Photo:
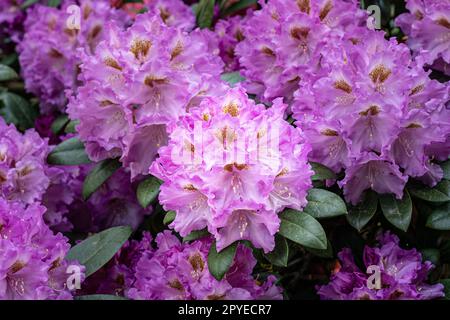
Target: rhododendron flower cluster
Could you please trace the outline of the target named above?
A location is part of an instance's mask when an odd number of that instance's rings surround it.
[[[420,55],[420,59],[425,63],[450,75],[450,6],[450,2],[437,0],[406,0],[406,6],[409,12],[402,14],[396,18],[395,22],[408,37],[407,43],[415,55]]]
[[[76,90],[79,84],[77,79],[81,62],[78,50],[83,48],[88,55],[93,54],[96,46],[105,36],[104,27],[107,22],[116,20],[124,22],[124,13],[111,8],[108,0],[98,0],[94,1],[88,0],[75,1],[67,0],[60,9],[37,4],[27,11],[27,17],[24,24],[25,32],[23,38],[18,47],[20,61],[25,84],[27,90],[40,98],[42,111],[47,113],[55,109],[64,110],[66,101],[65,90]],[[66,11],[70,5],[77,5],[79,9],[79,24],[69,25],[68,22],[71,18],[71,13]]]
[[[267,252],[274,248],[274,235],[278,230],[280,220],[276,214],[287,207],[301,210],[306,204],[306,194],[311,185],[312,170],[306,160],[310,147],[305,143],[300,129],[290,126],[283,118],[286,106],[281,99],[276,99],[270,109],[249,99],[242,88],[231,89],[224,95],[204,99],[198,107],[191,108],[189,114],[182,117],[178,123],[170,127],[171,132],[168,147],[160,147],[159,158],[152,165],[150,172],[164,181],[159,198],[160,202],[166,210],[174,210],[177,214],[175,220],[171,226],[184,237],[192,231],[206,228],[217,238],[217,248],[220,250],[237,240],[245,239]]]
[[[26,207],[18,202],[10,202],[0,199],[0,300],[45,299],[72,299],[72,294],[67,285],[68,276],[67,272],[69,265],[77,267],[81,273],[84,268],[76,263],[65,260],[65,256],[70,247],[65,237],[61,234],[54,235],[44,222],[43,217],[45,207],[35,204]]]
[[[228,0],[0,0],[0,300],[271,300],[276,299],[415,300],[450,299],[450,217],[450,21],[450,0],[268,0],[250,1]],[[271,314],[270,304],[229,304],[228,314]],[[167,309],[163,311],[209,317],[217,308],[183,306]]]
[[[250,12],[244,17],[237,16],[224,20],[219,20],[216,25],[214,30],[216,34],[219,41],[220,56],[224,62],[226,71],[235,71],[240,69],[239,61],[239,57],[235,54],[236,45],[245,39],[243,32],[243,27],[251,16]]]
[[[399,44],[394,40],[386,41],[381,33],[367,31],[366,36],[359,39],[355,45],[353,41],[343,42],[336,54],[323,58],[323,75],[315,80],[308,79],[300,83],[292,108],[294,116],[305,129],[305,133],[313,149],[309,159],[323,163],[337,172],[345,168],[345,178],[340,183],[348,200],[354,204],[360,200],[362,192],[367,189],[372,189],[380,193],[392,193],[401,199],[408,176],[419,178],[433,187],[443,176],[442,169],[431,161],[435,159],[444,160],[449,156],[448,140],[450,129],[448,121],[450,114],[446,104],[449,99],[449,87],[428,78],[428,74],[411,61],[408,47]],[[437,151],[435,145],[441,146]]]
[[[366,23],[364,11],[358,9],[357,3],[353,1],[331,0],[316,1],[304,0],[295,1],[275,0],[270,0],[266,3],[260,0],[262,9],[254,12],[252,17],[247,20],[243,28],[243,35],[246,39],[238,44],[235,51],[243,68],[241,73],[247,80],[247,88],[249,92],[255,94],[263,101],[269,101],[274,98],[282,96],[290,101],[294,92],[298,87],[298,82],[306,75],[320,73],[321,58],[326,55],[327,46],[339,42],[341,38],[350,36],[344,32],[349,29],[351,35],[358,33]]]
[[[158,248],[154,250],[150,249],[144,250],[138,246],[141,251],[139,260],[127,259],[134,264],[132,279],[125,277],[125,283],[132,283],[131,287],[125,290],[125,295],[133,299],[158,300],[227,300],[232,299],[237,300],[260,299],[281,299],[281,291],[274,283],[275,277],[271,276],[264,282],[256,281],[251,274],[256,262],[251,253],[251,249],[243,245],[239,245],[233,263],[222,281],[217,281],[208,271],[207,256],[211,240],[198,240],[188,244],[183,244],[167,230],[157,235],[156,240]],[[148,234],[143,240],[145,246],[148,246],[149,241]]]
[[[207,255],[212,241],[206,238],[188,243],[181,243],[179,239],[168,231],[164,231],[156,236],[157,249],[153,249],[151,244],[152,240],[149,233],[145,233],[141,241],[128,241],[108,264],[83,284],[83,290],[100,294],[113,294],[139,300],[220,300],[281,299],[281,289],[275,285],[276,277],[270,276],[264,281],[253,278],[252,271],[256,263],[249,248],[243,245],[239,245],[233,263],[223,280],[217,281],[208,271]]]
[[[165,26],[160,18],[150,14],[139,15],[132,27],[125,31],[112,24],[108,28],[108,38],[99,44],[94,56],[85,55],[81,66],[84,85],[78,89],[78,93],[69,104],[68,111],[71,118],[81,121],[77,127],[80,137],[85,141],[88,154],[95,161],[111,157],[121,157],[121,162],[131,170],[132,178],[145,172],[157,152],[158,148],[167,142],[166,124],[186,113],[189,104],[213,91],[221,90],[219,79],[223,64],[221,60],[213,50],[215,44],[207,31],[196,30],[189,34],[179,29]]]
[[[46,157],[49,150],[47,142],[38,135],[34,130],[30,130],[22,134],[12,125],[5,124],[4,120],[0,118],[0,182],[1,198],[13,201],[19,201],[28,204],[41,200],[42,197],[49,184],[50,180],[48,176],[48,171],[46,163]]]
[[[422,262],[422,255],[414,249],[408,250],[402,249],[399,244],[399,238],[392,234],[387,232],[378,236],[379,246],[375,247],[365,246],[363,259],[365,267],[374,266],[378,266],[381,273],[381,288],[369,288],[368,285],[369,276],[355,264],[351,250],[347,249],[342,250],[339,255],[342,265],[339,271],[332,276],[329,284],[318,287],[318,293],[322,299],[347,300],[403,300],[407,299],[411,300],[425,300],[442,297],[444,296],[444,286],[441,284],[430,285],[426,283],[426,279],[430,271],[433,267],[432,263],[428,261]]]

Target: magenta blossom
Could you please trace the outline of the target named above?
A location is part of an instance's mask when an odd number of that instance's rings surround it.
[[[276,279],[272,275],[263,283],[256,281],[251,274],[256,262],[251,253],[251,249],[241,244],[238,247],[234,261],[223,280],[217,281],[208,271],[207,256],[211,242],[207,240],[199,240],[189,244],[183,244],[173,235],[168,230],[156,236],[157,250],[144,252],[135,267],[135,280],[133,285],[126,293],[127,297],[140,300],[230,300],[269,299],[282,299],[280,290],[274,283]]]
[[[450,2],[439,0],[407,0],[406,6],[409,12],[399,15],[395,21],[396,23],[408,37],[407,43],[413,51],[415,56],[420,55],[420,60],[438,70],[442,70],[445,74],[450,75]]]
[[[304,141],[300,129],[290,126],[283,118],[286,106],[281,99],[275,100],[272,107],[267,109],[264,105],[258,105],[248,98],[244,90],[237,88],[228,91],[225,95],[207,98],[197,107],[190,108],[190,113],[171,125],[171,133],[168,146],[160,148],[159,158],[151,167],[150,172],[164,181],[159,198],[165,209],[176,211],[177,215],[171,226],[183,236],[188,235],[191,231],[206,228],[216,237],[219,250],[238,240],[245,239],[267,252],[274,248],[274,235],[278,230],[280,221],[277,214],[287,207],[301,210],[306,204],[306,194],[311,185],[312,170],[306,160],[310,147]]]
[[[450,154],[450,149],[445,147],[450,135],[449,110],[445,104],[449,100],[450,86],[429,79],[428,75],[422,68],[412,61],[407,47],[398,43],[393,39],[386,41],[382,32],[367,31],[348,41],[343,41],[328,55],[323,57],[321,75],[314,79],[308,78],[300,81],[300,87],[295,93],[295,100],[292,106],[293,116],[300,121],[296,123],[304,128],[307,139],[312,145],[310,160],[325,164],[335,171],[345,170],[345,179],[339,182],[348,201],[355,204],[361,199],[362,192],[367,189],[372,189],[380,193],[394,193],[399,200],[403,195],[403,189],[409,177],[413,177],[433,186],[442,178],[443,172],[432,160],[445,160]]]
[[[209,31],[195,30],[189,34],[182,30],[165,26],[158,15],[148,13],[138,15],[132,27],[124,32],[114,25],[107,27],[108,38],[99,44],[94,56],[84,55],[81,74],[85,84],[71,100],[68,109],[70,117],[81,121],[77,128],[82,140],[86,142],[87,151],[91,159],[96,161],[118,156],[124,166],[130,169],[132,178],[145,173],[156,155],[159,147],[167,143],[166,125],[186,113],[190,104],[221,89],[222,85],[219,78],[223,63],[217,54],[211,53],[215,45]]]
[[[53,110],[64,110],[67,102],[64,90],[76,90],[79,84],[77,78],[81,61],[78,52],[78,48],[83,48],[87,54],[93,54],[98,43],[105,37],[104,24],[108,21],[117,20],[124,24],[125,14],[109,7],[109,0],[88,0],[74,1],[68,0],[63,2],[61,9],[54,8],[38,4],[29,9],[25,23],[25,35],[18,45],[19,57],[26,89],[38,97],[41,103],[41,109],[45,114]],[[79,7],[79,23],[72,26],[68,25],[72,15],[66,11],[71,4]]]
[[[366,270],[360,270],[358,266],[354,263],[353,255],[350,249],[343,249],[339,254],[342,265],[339,271],[332,276],[329,284],[317,287],[321,299],[332,300],[426,300],[444,297],[443,286],[442,284],[431,285],[426,283],[427,277],[429,272],[433,267],[430,261],[422,262],[422,255],[414,249],[408,250],[402,249],[399,245],[399,240],[396,236],[387,232],[378,237],[379,247],[372,247],[366,246],[364,250],[364,263],[365,267],[377,267],[380,272],[381,288],[372,288],[374,284],[369,279],[370,274],[365,273]],[[373,285],[369,286],[368,281]]]
[[[15,202],[10,202],[0,199],[0,254],[2,258],[0,262],[0,300],[32,300],[55,299],[71,299],[73,294],[70,290],[68,279],[73,270],[78,270],[81,282],[83,278],[84,268],[76,263],[70,263],[64,258],[70,247],[65,237],[60,234],[54,235],[50,229],[46,226],[43,220],[44,207],[37,204],[33,204],[25,208],[22,204]]]

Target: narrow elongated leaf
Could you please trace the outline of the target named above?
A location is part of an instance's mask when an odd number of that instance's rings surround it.
[[[62,0],[48,0],[47,5],[50,7],[55,7],[59,6]]]
[[[372,191],[368,191],[365,195],[364,199],[358,205],[349,207],[349,212],[346,217],[349,224],[359,231],[366,225],[375,214],[377,209],[378,201],[377,194]]]
[[[161,182],[155,177],[152,176],[144,180],[138,185],[137,192],[137,197],[140,204],[143,208],[145,208],[152,202],[156,199],[159,193],[159,188],[161,184]]]
[[[314,162],[310,162],[313,172],[314,170],[314,175],[312,176],[312,180],[314,181],[330,179],[336,179],[336,175],[335,174],[332,170],[325,166],[319,163]]]
[[[341,198],[341,197],[329,191],[321,189],[314,188],[309,191],[307,198],[308,204],[303,210],[311,216],[315,218],[325,218],[337,216],[347,214],[347,209],[345,203]]]
[[[7,123],[12,123],[21,130],[26,130],[26,129],[34,127],[34,122],[38,115],[37,109],[30,105],[30,103],[19,95],[9,92],[5,92],[0,95],[0,100],[2,103],[2,107],[0,111],[1,114]]]
[[[116,170],[120,168],[121,164],[117,159],[107,159],[100,162],[90,171],[88,175],[85,179],[83,185],[82,195],[84,200],[86,200],[104,183],[113,175]]]
[[[95,294],[91,295],[87,295],[79,296],[74,297],[75,300],[129,300],[125,298],[125,297],[113,295],[99,294]]]
[[[111,228],[96,234],[88,238],[71,248],[66,257],[69,261],[74,260],[85,266],[86,270],[85,273],[87,278],[88,277],[108,262],[128,239],[132,233],[132,229],[128,226],[120,226]]]
[[[220,281],[224,276],[227,272],[231,266],[233,262],[237,247],[237,242],[236,242],[225,248],[219,252],[217,252],[215,241],[211,246],[208,255],[208,265],[210,273],[218,280]]]
[[[224,16],[232,14],[245,9],[257,3],[259,1],[257,0],[242,0],[238,1],[233,4],[226,9],[225,10],[223,14]]]
[[[396,227],[406,232],[408,228],[411,221],[412,211],[412,202],[408,192],[405,189],[403,198],[400,200],[396,199],[394,195],[390,194],[386,194],[380,195],[380,203],[383,213],[387,220],[391,223]]]
[[[443,202],[450,201],[450,182],[447,180],[443,180],[432,188],[425,186],[415,184],[409,187],[408,186],[408,190],[412,196],[426,201],[433,202]]]
[[[303,212],[300,212],[292,209],[288,209],[281,213],[280,216],[281,221],[279,233],[283,236],[301,245],[312,248],[319,249],[327,249],[327,241],[325,232],[319,222],[309,215]]]
[[[214,15],[214,8],[215,0],[200,0],[197,7],[197,26],[201,28],[210,28],[212,24]]]
[[[328,239],[327,244],[327,248],[323,250],[316,249],[310,248],[306,248],[307,250],[316,256],[323,258],[333,258],[333,248],[331,243]]]
[[[283,267],[287,267],[289,254],[289,247],[286,239],[278,234],[275,237],[275,247],[273,251],[265,255],[265,256],[269,262],[276,266]]]
[[[204,229],[200,230],[196,230],[191,232],[190,234],[183,238],[183,242],[188,242],[196,240],[210,235],[210,233],[206,230],[208,229]]]
[[[67,115],[60,115],[54,120],[51,126],[51,129],[53,133],[57,135],[63,131],[65,127],[69,122],[70,121]]]
[[[450,202],[432,210],[432,212],[428,218],[426,224],[427,227],[438,230],[450,230]]]
[[[25,1],[21,6],[21,9],[26,9],[32,5],[38,2],[40,0],[29,0]]]
[[[79,139],[75,138],[71,138],[62,142],[52,150],[48,156],[46,161],[50,164],[59,165],[78,165],[82,164],[91,163],[85,151],[83,143]]]
[[[224,72],[221,76],[221,79],[226,82],[232,86],[233,86],[237,83],[241,82],[245,80],[246,79],[242,77],[238,71],[235,72],[225,73]]]
[[[174,211],[168,211],[165,215],[163,221],[164,224],[167,225],[171,223],[175,220],[176,214],[176,212]]]
[[[67,133],[76,133],[76,127],[79,123],[79,120],[70,120],[72,121],[68,122],[64,129],[64,132]]]
[[[7,81],[15,79],[19,78],[18,77],[18,76],[14,69],[6,65],[0,64],[0,81]]]

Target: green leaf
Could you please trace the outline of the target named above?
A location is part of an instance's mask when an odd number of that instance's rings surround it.
[[[76,296],[73,298],[76,300],[129,300],[124,297],[120,296],[103,294],[92,294],[94,295],[90,295]]]
[[[224,73],[221,75],[221,79],[226,82],[231,86],[233,86],[237,83],[241,82],[245,80],[240,74],[239,71],[234,72]]]
[[[214,14],[214,10],[215,0],[200,0],[197,7],[197,14],[196,18],[197,22],[197,26],[200,28],[210,28],[212,25]]]
[[[377,210],[378,201],[377,194],[372,191],[367,191],[364,198],[357,206],[350,206],[348,215],[346,216],[348,223],[360,232],[364,226],[368,223],[375,214]]]
[[[115,171],[121,167],[121,163],[116,159],[106,159],[96,164],[94,168],[90,171],[88,175],[85,179],[83,185],[82,195],[84,200],[86,200],[104,183],[113,175]]]
[[[71,120],[65,127],[64,132],[67,133],[76,133],[76,127],[79,123],[79,120]]]
[[[62,0],[48,0],[47,5],[47,6],[52,7],[56,7],[60,5],[61,1]]]
[[[22,11],[23,10],[26,9],[32,5],[38,2],[40,0],[29,0],[25,1],[21,6]]]
[[[217,252],[215,241],[211,246],[208,255],[208,265],[210,273],[219,281],[222,279],[232,265],[236,251],[238,242],[233,243],[219,252]]]
[[[438,249],[432,248],[427,248],[420,250],[420,251],[422,255],[422,261],[429,261],[433,263],[434,265],[438,265],[440,261],[440,252]]]
[[[19,78],[18,77],[17,72],[16,74],[15,70],[8,66],[3,64],[0,64],[0,81],[7,81],[15,79]]]
[[[138,185],[137,192],[137,197],[140,204],[143,208],[149,207],[147,206],[156,199],[159,193],[159,188],[161,184],[161,182],[156,178],[152,176],[150,176],[150,177],[144,180]]]
[[[57,135],[63,131],[66,126],[69,122],[70,121],[67,115],[64,114],[57,117],[53,122],[51,126],[51,129],[53,133]]]
[[[80,243],[71,248],[66,257],[66,259],[73,261],[74,260],[85,266],[86,269],[85,274],[87,278],[89,276],[99,269],[109,261],[129,238],[133,230],[128,226],[120,226],[118,227],[114,227],[101,232],[89,237]]]
[[[330,241],[327,241],[327,248],[323,250],[310,248],[306,248],[308,251],[317,256],[321,258],[332,258],[334,257],[333,252],[333,248]]]
[[[344,201],[336,194],[332,192],[326,190],[314,188],[309,191],[307,198],[308,203],[304,210],[307,213],[316,219],[321,218],[335,217],[336,216],[347,214],[347,209]]]
[[[167,225],[173,222],[176,216],[176,212],[174,211],[168,211],[165,215],[163,219],[164,226],[165,225]]]
[[[85,151],[83,143],[79,139],[75,138],[71,138],[62,142],[51,151],[47,158],[47,163],[55,165],[78,165],[82,164],[91,163]]]
[[[332,170],[325,166],[319,163],[314,162],[310,162],[311,167],[315,174],[311,177],[313,181],[331,179],[336,179],[336,175],[335,174]]]
[[[283,267],[287,267],[289,254],[289,247],[286,239],[278,234],[275,237],[275,247],[273,251],[267,254],[265,254],[266,259],[272,264],[276,266]]]
[[[450,180],[450,160],[448,160],[446,161],[442,163],[441,162],[441,166],[442,168],[444,173],[444,177],[442,178],[449,180]]]
[[[414,184],[408,187],[408,190],[412,196],[426,201],[433,202],[443,202],[450,201],[450,182],[447,180],[443,180],[432,188],[422,185]]]
[[[442,279],[438,281],[444,286],[445,300],[450,300],[450,279]]]
[[[291,209],[288,209],[281,213],[280,216],[281,222],[279,232],[281,235],[303,246],[316,249],[327,249],[327,241],[325,232],[320,223],[311,216],[303,212]]]
[[[427,227],[438,230],[450,230],[450,202],[432,210],[434,211],[428,216],[426,224]]]
[[[208,229],[203,229],[201,230],[196,230],[191,232],[190,234],[183,238],[183,242],[188,242],[196,240],[207,236],[211,234],[206,230]]]
[[[7,123],[12,123],[22,131],[30,128],[34,127],[34,122],[38,115],[38,111],[26,100],[20,96],[14,93],[9,92],[5,92],[0,95],[0,100],[3,104],[3,105],[0,111],[1,114]]]
[[[242,0],[238,1],[233,4],[226,9],[225,10],[223,14],[224,16],[233,14],[246,8],[251,6],[252,5],[257,3],[259,1],[257,0]]]
[[[407,190],[405,189],[403,198],[401,200],[397,200],[394,195],[390,194],[384,194],[380,195],[380,204],[384,215],[389,222],[401,230],[406,232],[409,226],[411,221],[412,211],[412,202],[409,194]]]

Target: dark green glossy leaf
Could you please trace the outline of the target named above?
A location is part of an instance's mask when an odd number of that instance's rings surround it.
[[[15,79],[19,78],[18,77],[18,76],[14,69],[6,65],[0,64],[0,81],[7,81]]]
[[[275,247],[273,251],[265,255],[265,256],[270,263],[276,266],[283,267],[287,267],[289,254],[289,247],[286,239],[278,234],[275,237]]]
[[[376,193],[372,191],[368,191],[365,196],[361,203],[355,206],[350,206],[348,215],[346,216],[347,220],[350,224],[352,226],[360,232],[364,226],[368,223],[375,214],[377,210],[378,199]]]
[[[315,181],[330,179],[336,179],[336,175],[335,174],[332,170],[325,166],[319,163],[314,162],[310,162],[313,172],[314,170],[314,175],[312,176],[312,180]]]
[[[347,214],[347,209],[345,203],[340,196],[332,192],[322,189],[314,188],[309,190],[307,198],[308,202],[307,206],[304,208],[304,212],[317,219],[322,218],[334,217],[337,216]]]
[[[232,264],[235,256],[238,242],[236,242],[225,248],[219,252],[217,252],[215,241],[211,246],[208,256],[208,265],[210,273],[218,280],[220,281],[228,271]]]
[[[327,241],[325,232],[320,223],[311,216],[303,212],[300,212],[292,209],[288,209],[281,213],[280,216],[281,221],[279,233],[286,238],[299,244],[308,247],[316,249],[327,249]]]
[[[120,226],[108,229],[89,237],[80,243],[71,248],[66,257],[67,260],[71,261],[75,260],[86,267],[85,275],[88,277],[108,262],[116,253],[128,239],[132,233],[132,229],[128,226]]]
[[[22,131],[30,128],[34,127],[34,122],[38,115],[39,114],[36,108],[35,108],[26,100],[20,96],[14,93],[9,92],[5,92],[0,95],[0,100],[2,108],[1,108],[0,112],[4,119],[8,123],[12,123]]]
[[[161,183],[156,177],[150,176],[144,180],[138,185],[137,192],[137,197],[140,204],[143,208],[149,207],[147,206],[156,199],[159,193],[159,188],[161,184]]]
[[[85,179],[83,185],[82,195],[84,200],[86,200],[99,188],[113,175],[115,171],[121,167],[121,163],[116,159],[106,159],[97,164],[89,173]]]
[[[396,199],[394,195],[390,194],[386,194],[380,195],[380,204],[384,215],[388,221],[401,230],[406,232],[408,228],[411,221],[412,211],[412,203],[411,199],[407,190],[405,189],[403,198],[400,200]]]
[[[434,208],[431,214],[428,216],[426,224],[427,227],[438,230],[450,230],[450,202],[447,203],[437,208]]]
[[[85,151],[83,143],[79,139],[75,138],[71,138],[62,142],[51,151],[47,158],[47,162],[50,164],[59,165],[78,165],[82,164],[91,163]]]

